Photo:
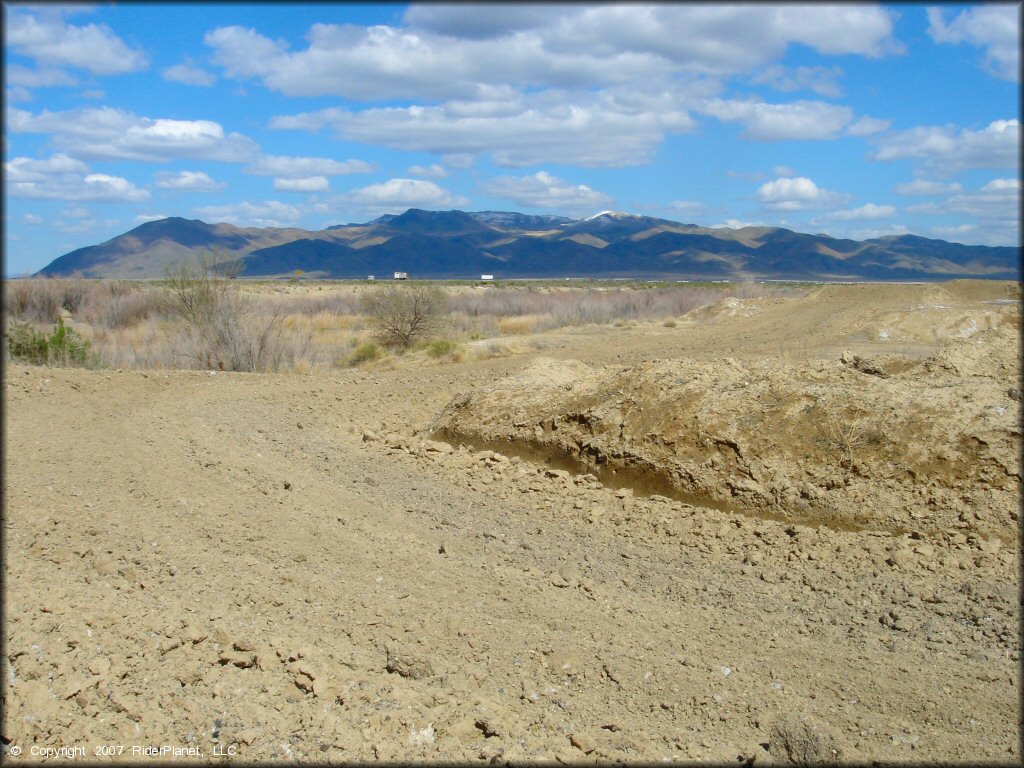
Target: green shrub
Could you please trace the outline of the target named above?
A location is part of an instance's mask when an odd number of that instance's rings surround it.
[[[12,360],[34,364],[46,364],[48,357],[48,350],[47,337],[28,323],[14,322],[10,328],[8,336],[8,346]]]
[[[38,365],[67,366],[83,366],[89,361],[89,344],[74,330],[66,327],[61,317],[54,331],[49,336],[27,323],[13,323],[8,336],[9,349],[12,359]]]
[[[426,349],[428,356],[435,358],[439,358],[452,353],[457,348],[457,344],[447,339],[438,339],[427,345]]]
[[[376,343],[368,342],[357,347],[349,357],[347,361],[348,365],[353,366],[378,359],[384,354],[382,350]]]

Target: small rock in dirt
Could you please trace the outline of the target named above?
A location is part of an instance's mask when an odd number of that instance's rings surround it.
[[[436,739],[436,733],[431,722],[424,728],[419,730],[411,729],[409,739],[411,746],[423,746],[435,743]]]
[[[897,549],[891,555],[886,562],[893,567],[897,567],[903,570],[912,570],[917,563],[917,558],[914,552],[908,549]]]
[[[571,582],[560,573],[552,573],[550,577],[550,585],[560,588],[565,588],[570,586]]]
[[[58,689],[54,692],[61,698],[66,700],[74,697],[95,682],[95,680],[90,680],[86,678],[78,676],[74,676],[69,679],[62,681],[55,687]]]
[[[775,762],[763,743],[751,743],[742,750],[740,756],[742,765],[753,766],[765,766],[773,764]]]
[[[159,650],[161,654],[165,654],[181,646],[182,645],[182,641],[180,637],[174,637],[165,641],[160,645]]]
[[[448,454],[454,453],[454,448],[450,445],[446,443],[435,441],[428,441],[423,442],[423,447],[426,452],[431,452],[435,453]]]
[[[595,750],[597,745],[594,739],[586,732],[575,731],[569,735],[570,743],[585,754],[589,754]]]
[[[259,737],[259,731],[254,728],[240,730],[235,734],[235,738],[241,743],[248,745],[250,745]]]
[[[117,571],[117,564],[110,556],[102,554],[93,559],[93,566],[99,575],[111,575]]]
[[[375,442],[380,440],[380,436],[376,433],[368,430],[363,432],[362,437],[362,442]]]
[[[509,729],[500,717],[491,712],[481,712],[474,718],[474,726],[487,738],[507,736]]]
[[[181,631],[180,638],[183,643],[197,644],[208,638],[208,633],[193,624],[187,624]]]
[[[413,651],[395,646],[388,646],[387,653],[386,671],[405,677],[415,679],[423,679],[431,677],[434,673],[433,665],[430,660]]]
[[[889,374],[882,364],[874,359],[855,356],[852,366],[854,369],[866,374],[877,376],[883,378],[888,378]]]
[[[833,735],[823,724],[805,713],[797,715],[783,715],[776,721],[771,731],[768,752],[774,760],[787,762],[799,765],[834,764],[843,759],[843,751]]]
[[[312,692],[317,698],[330,703],[337,702],[342,700],[343,690],[341,686],[336,682],[321,677],[313,681]]]
[[[225,650],[220,653],[219,658],[220,665],[226,665],[230,664],[240,668],[250,668],[254,666],[256,661],[255,654]]]

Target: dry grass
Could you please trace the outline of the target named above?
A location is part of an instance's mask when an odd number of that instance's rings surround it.
[[[522,315],[510,317],[502,317],[496,323],[501,334],[506,335],[524,335],[534,333],[545,317],[544,315]]]
[[[49,331],[62,315],[89,344],[99,365],[118,368],[200,368],[224,365],[225,369],[306,371],[348,365],[355,350],[371,341],[373,329],[363,310],[364,296],[374,286],[346,283],[297,283],[231,281],[227,288],[230,301],[205,341],[176,319],[166,281],[111,281],[68,279],[7,280],[3,296],[5,316]],[[794,296],[806,293],[803,288],[770,284],[578,285],[536,284],[485,287],[441,284],[448,295],[445,341],[452,343],[452,351],[436,358],[444,362],[512,354],[538,346],[498,340],[590,324],[630,327],[645,321],[673,328],[677,317],[730,295],[739,298]],[[386,365],[391,352],[372,364]]]

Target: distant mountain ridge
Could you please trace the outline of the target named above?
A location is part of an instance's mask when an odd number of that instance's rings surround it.
[[[911,235],[891,236],[861,241],[806,234],[775,227],[709,228],[630,213],[604,211],[582,219],[497,211],[468,212],[410,209],[401,214],[388,214],[361,224],[340,224],[318,231],[289,228],[246,228],[174,217],[146,223],[103,244],[77,249],[54,260],[36,275],[105,278],[159,278],[170,266],[209,250],[240,263],[244,277],[285,277],[301,270],[306,277],[359,278],[402,271],[414,278],[478,278],[484,273],[499,278],[611,277],[657,279],[925,280],[978,277],[1021,280],[1020,248],[965,245]]]

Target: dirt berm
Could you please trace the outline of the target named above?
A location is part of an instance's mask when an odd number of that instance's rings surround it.
[[[1003,325],[955,342],[921,362],[894,355],[870,359],[846,352],[840,359],[789,364],[774,358],[751,363],[726,359],[718,363],[671,359],[628,366],[595,366],[576,361],[540,358],[522,372],[452,400],[432,426],[435,437],[524,456],[531,454],[570,469],[597,474],[603,482],[751,515],[844,529],[865,529],[939,536],[968,530],[1009,543],[1018,529],[1021,470],[1020,401],[1015,386],[1021,375],[1015,330]]]

